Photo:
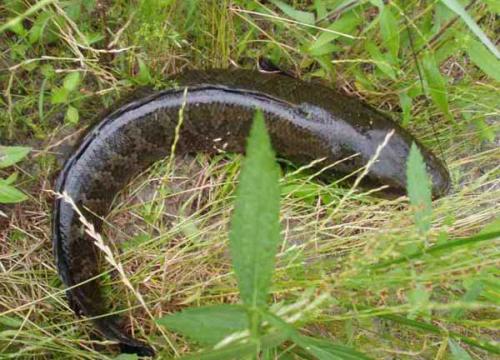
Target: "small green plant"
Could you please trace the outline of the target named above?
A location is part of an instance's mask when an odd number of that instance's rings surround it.
[[[287,341],[299,346],[293,346],[287,350],[299,354],[304,352],[321,359],[369,359],[364,355],[344,345],[337,345],[325,340],[301,335],[292,323],[301,318],[307,311],[323,302],[326,297],[306,291],[304,298],[292,305],[278,307],[274,305],[270,307],[268,301],[271,280],[274,270],[276,253],[281,240],[279,218],[280,189],[278,184],[279,170],[274,156],[262,113],[257,111],[247,144],[247,155],[243,164],[229,236],[233,268],[237,279],[242,304],[234,305],[227,304],[192,308],[156,320],[160,325],[184,335],[209,349],[188,358],[219,359],[232,359],[255,358],[279,352],[278,347]]]
[[[68,107],[66,109],[65,120],[70,123],[74,124],[78,123],[79,119],[79,114],[78,110],[72,103],[74,96],[77,92],[81,80],[79,72],[71,72],[66,75],[63,81],[63,86],[53,88],[51,92],[51,101],[53,105],[60,104],[64,104]]]
[[[18,172],[14,172],[6,178],[0,178],[0,203],[17,203],[27,199],[26,195],[15,187],[12,184],[17,180]],[[10,146],[0,146],[0,169],[6,168],[15,164],[25,158],[32,149],[28,147]]]

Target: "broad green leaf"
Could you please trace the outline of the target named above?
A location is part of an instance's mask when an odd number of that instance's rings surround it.
[[[326,340],[301,335],[297,337],[294,337],[293,341],[319,360],[369,360],[370,358],[363,354],[349,347],[342,345],[338,345]]]
[[[242,331],[248,328],[248,319],[247,312],[242,306],[228,305],[217,305],[194,308],[189,308],[184,311],[165,316],[157,320],[157,323],[171,330],[182,334],[201,344],[208,345],[215,345],[228,336],[234,333]]]
[[[469,15],[463,6],[456,0],[441,0],[444,4],[462,18],[462,19],[473,33],[478,37],[481,41],[491,52],[495,57],[500,59],[500,53],[494,44],[490,40],[487,36],[476,23],[473,18]]]
[[[27,156],[31,149],[30,147],[14,146],[0,146],[0,169],[5,168],[14,164],[20,161]]]
[[[500,81],[500,60],[494,56],[480,43],[474,40],[470,39],[466,45],[466,50],[469,57],[472,62],[477,66],[487,75],[496,81]]]
[[[233,267],[238,280],[241,297],[244,303],[254,308],[265,305],[269,287],[274,269],[275,256],[280,239],[279,212],[280,191],[278,183],[279,177],[279,172],[262,112],[258,111],[255,116],[248,140],[246,153],[237,190],[234,213],[232,219],[229,236]]]
[[[396,74],[391,65],[387,61],[384,56],[380,51],[375,43],[367,41],[365,47],[375,62],[376,66],[386,75],[393,80],[396,80]]]
[[[398,22],[396,19],[389,6],[384,6],[381,12],[379,21],[382,38],[385,46],[389,51],[391,55],[394,62],[397,62],[398,58],[399,49],[400,43],[400,39]]]
[[[0,203],[17,203],[25,200],[28,198],[24,193],[12,186],[4,183],[3,183],[1,184],[0,185]]]
[[[450,339],[449,341],[448,339],[448,344],[449,344],[452,357],[453,360],[472,360],[472,359],[468,353],[456,342]]]
[[[63,87],[70,92],[71,92],[77,89],[79,84],[80,84],[80,73],[78,72],[72,72],[68,74],[64,77],[63,83]]]
[[[58,104],[65,103],[67,102],[69,93],[67,89],[63,87],[57,87],[52,89],[51,94],[51,103],[54,104]]]
[[[68,122],[74,125],[78,123],[79,119],[79,115],[78,110],[74,107],[70,105],[67,109],[66,115],[65,117]]]
[[[284,13],[289,17],[294,20],[298,21],[298,22],[310,25],[314,25],[315,21],[315,17],[313,13],[294,9],[293,7],[281,1],[277,0],[271,0],[269,1],[279,8]]]
[[[428,53],[423,59],[423,72],[427,87],[427,90],[437,107],[448,117],[452,119],[449,109],[446,86],[445,80],[443,78],[432,54]]]
[[[414,211],[414,217],[416,226],[423,235],[429,231],[431,224],[432,207],[431,204],[432,197],[431,190],[431,182],[426,170],[425,162],[418,148],[414,142],[411,147],[409,156],[407,162],[407,188],[409,199]]]

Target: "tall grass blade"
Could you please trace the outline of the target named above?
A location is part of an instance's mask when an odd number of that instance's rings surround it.
[[[440,334],[445,333],[443,328],[427,323],[421,322],[416,320],[412,320],[401,316],[395,315],[380,315],[380,317],[427,332],[436,334]],[[449,337],[453,339],[457,339],[471,346],[477,347],[492,353],[496,354],[500,354],[500,347],[483,340],[469,338],[458,333],[450,331],[446,331],[446,333]]]
[[[392,260],[380,262],[373,265],[369,266],[369,269],[379,269],[387,267],[391,265],[399,264],[407,262],[421,257],[427,254],[434,254],[444,250],[449,250],[453,248],[470,245],[476,243],[489,240],[492,240],[500,237],[500,231],[491,232],[482,234],[482,233],[474,236],[456,239],[445,243],[432,246],[424,250],[419,250],[412,253],[408,255],[402,256]]]
[[[414,142],[411,147],[409,156],[407,162],[407,186],[409,199],[414,211],[414,217],[416,226],[421,234],[426,234],[429,230],[431,225],[432,205],[431,182],[426,170],[426,166],[422,156],[418,148]]]
[[[446,83],[440,72],[439,68],[437,64],[433,55],[427,52],[423,59],[423,73],[426,84],[427,91],[438,108],[450,119],[452,119],[452,116],[449,110],[448,98],[447,94]]]
[[[500,52],[487,36],[477,24],[474,20],[467,12],[463,6],[456,0],[441,0],[447,7],[461,17],[468,27],[495,56],[500,59]]]
[[[397,63],[399,50],[400,43],[400,39],[398,22],[396,18],[392,12],[390,6],[384,6],[380,15],[380,23],[379,23],[384,46],[388,49],[393,61]]]
[[[9,20],[2,25],[0,27],[0,34],[12,26],[14,26],[21,21],[37,11],[53,2],[57,1],[55,0],[42,0],[38,2],[37,2],[27,10],[23,13],[16,17]]]
[[[472,62],[477,66],[487,75],[496,81],[500,81],[500,60],[496,58],[480,43],[474,40],[470,39],[467,44],[466,49],[468,55]]]

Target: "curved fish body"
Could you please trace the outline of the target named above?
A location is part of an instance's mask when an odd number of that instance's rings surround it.
[[[348,173],[366,165],[390,130],[395,131],[367,175],[368,179],[400,191],[405,189],[405,165],[412,141],[419,146],[432,179],[433,195],[438,196],[445,194],[449,187],[449,175],[443,164],[430,152],[423,147],[406,131],[381,113],[355,99],[337,93],[331,89],[278,74],[266,74],[245,70],[190,71],[177,77],[178,87],[153,93],[119,108],[107,116],[88,133],[78,148],[67,161],[59,176],[55,190],[59,193],[67,193],[86,217],[100,231],[101,218],[107,214],[114,196],[135,176],[156,161],[169,155],[179,120],[179,112],[182,107],[183,117],[175,153],[212,152],[220,150],[231,152],[243,152],[246,139],[256,108],[263,111],[274,148],[279,156],[300,165],[324,157],[323,166],[351,157],[334,168],[337,172]],[[53,234],[53,246],[59,274],[68,289],[69,302],[74,310],[94,319],[95,325],[107,338],[119,342],[124,352],[134,352],[141,355],[153,355],[152,348],[128,335],[122,328],[119,319],[107,316],[108,310],[98,284],[100,254],[92,239],[86,234],[74,208],[63,199],[56,199],[54,207]]]

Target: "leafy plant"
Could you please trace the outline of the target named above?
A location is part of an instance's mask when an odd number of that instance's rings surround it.
[[[78,123],[79,119],[79,113],[76,107],[72,106],[72,102],[74,95],[77,91],[81,80],[79,72],[72,72],[67,74],[63,80],[63,86],[53,88],[51,94],[51,100],[52,104],[66,104],[66,113],[65,118],[69,123],[74,124]]]
[[[27,199],[26,195],[15,187],[13,184],[17,179],[18,173],[14,171],[11,175],[4,179],[0,179],[0,203],[17,203]],[[0,169],[6,168],[15,164],[25,158],[32,149],[28,147],[10,146],[11,147],[4,146],[0,146]]]
[[[180,333],[203,345],[212,347],[195,357],[207,359],[228,359],[250,357],[257,359],[262,351],[274,348],[288,340],[294,343],[307,353],[320,359],[369,359],[366,356],[346,346],[333,344],[325,339],[318,339],[301,335],[298,330],[289,323],[298,316],[278,315],[278,311],[273,312],[269,306],[268,299],[277,248],[281,241],[279,221],[279,212],[280,190],[278,183],[279,173],[262,113],[257,111],[247,144],[247,153],[241,173],[229,237],[233,265],[243,305],[216,305],[189,309],[156,320],[159,324],[169,329]],[[303,313],[308,306],[299,307]]]

